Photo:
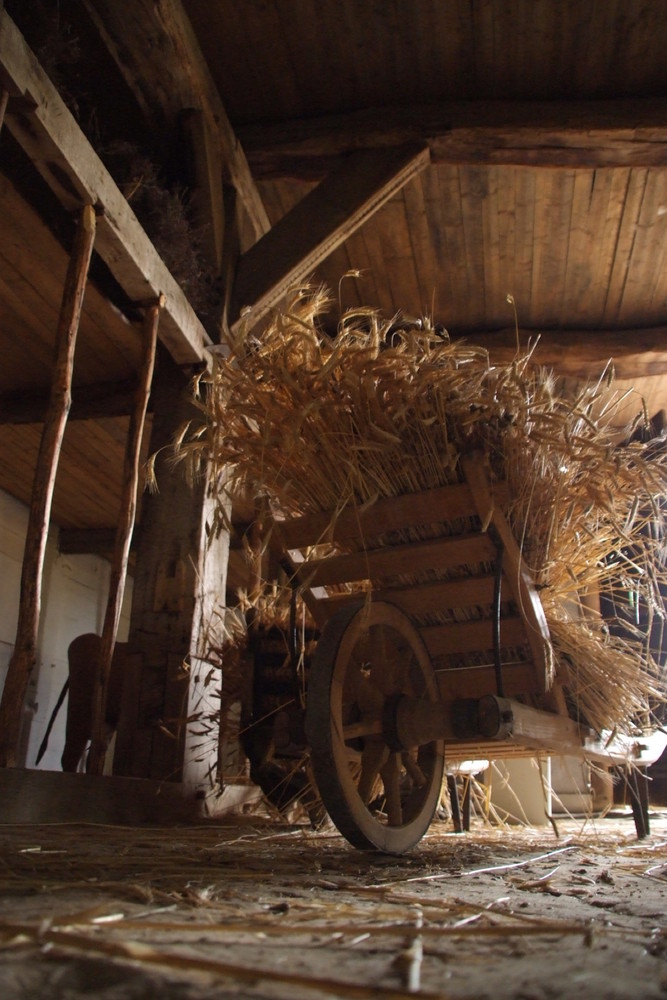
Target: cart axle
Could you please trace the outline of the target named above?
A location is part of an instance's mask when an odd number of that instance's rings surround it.
[[[575,750],[582,751],[582,735],[579,725],[568,717],[535,709],[513,700],[489,694],[479,699],[463,699],[450,702],[434,702],[398,694],[386,700],[383,713],[383,738],[390,748],[397,751],[408,750],[432,741],[493,740],[510,740],[519,744],[537,748],[558,748],[559,752]]]

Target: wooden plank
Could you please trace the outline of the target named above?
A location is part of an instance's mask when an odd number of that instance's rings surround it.
[[[358,552],[316,560],[309,560],[298,572],[299,579],[311,587],[338,584],[369,579],[375,581],[386,578],[404,576],[431,570],[445,569],[464,564],[472,565],[491,561],[495,558],[496,548],[486,534],[473,533],[468,535],[463,535],[383,548],[365,552]]]
[[[650,309],[653,290],[653,280],[647,281],[647,275],[653,279],[658,272],[657,248],[665,245],[665,220],[663,215],[667,198],[666,172],[650,169],[647,173],[647,180],[629,260],[618,319],[620,324],[625,325],[629,322],[641,322],[643,317],[651,314]],[[661,314],[664,306],[661,301],[660,310]]]
[[[479,652],[491,654],[493,647],[493,635],[494,623],[490,620],[477,620],[450,624],[422,627],[419,631],[431,657]],[[528,643],[525,623],[520,617],[508,617],[502,618],[501,635],[501,648],[510,648],[523,647]]]
[[[234,186],[258,238],[269,230],[270,223],[241,146],[233,130],[191,24],[180,0],[84,0],[87,10],[129,85],[142,105],[149,122],[159,128],[166,118],[175,129],[181,112],[192,109],[203,112],[208,132],[218,145],[225,181]]]
[[[348,541],[364,542],[367,538],[376,538],[388,532],[423,525],[433,524],[470,516],[473,507],[472,494],[467,483],[456,483],[415,494],[408,494],[378,499],[374,503],[360,508],[347,506],[337,515],[333,512],[320,512],[278,522],[283,542],[287,549],[304,548],[325,541],[343,542]]]
[[[573,101],[466,101],[361,110],[344,115],[331,115],[241,127],[237,130],[255,178],[286,176],[316,178],[324,176],[349,150],[393,147],[420,139],[428,142],[433,164],[490,164],[505,166],[589,168],[627,166],[667,166],[667,99],[663,98]]]
[[[161,326],[161,339],[176,361],[184,364],[201,361],[210,339],[183,293],[162,261],[118,188],[6,12],[0,9],[0,73],[9,86],[11,95],[18,95],[23,99],[16,107],[10,97],[6,125],[65,208],[73,212],[87,202],[94,204],[103,214],[98,223],[96,249],[131,300],[139,303],[151,301],[164,294],[165,306]]]
[[[230,317],[233,323],[239,324],[241,311],[248,307],[252,310],[251,322],[257,322],[283,298],[289,287],[300,282],[356,229],[428,163],[428,150],[423,147],[410,146],[392,150],[362,152],[351,156],[345,166],[331,175],[294,207],[292,211],[241,257]]]
[[[608,294],[603,317],[600,322],[613,326],[618,324],[621,313],[625,286],[628,277],[629,263],[638,228],[641,209],[644,198],[649,175],[647,170],[636,168],[629,171],[627,175],[627,187],[617,237]]]

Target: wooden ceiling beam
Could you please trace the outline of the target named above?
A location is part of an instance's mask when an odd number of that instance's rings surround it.
[[[260,240],[240,258],[229,317],[233,328],[244,322],[251,326],[260,321],[285,295],[289,288],[308,278],[317,265],[342,243],[410,180],[429,164],[428,146],[415,144],[394,149],[360,151],[349,156],[341,167],[326,178],[307,195]]]
[[[256,179],[291,177],[314,179],[324,176],[345,155],[354,150],[391,147],[411,142],[428,142],[432,163],[507,165],[539,167],[590,168],[624,166],[667,166],[667,98],[647,99],[552,102],[469,102],[365,110],[345,115],[284,121],[280,123],[253,125],[236,129]]]
[[[209,134],[209,141],[217,143],[221,156],[223,175],[221,179],[235,188],[257,239],[270,230],[269,218],[250,171],[244,152],[232,127],[188,17],[179,0],[84,0],[86,9],[148,120],[155,127],[175,127],[184,112],[200,111],[204,117],[203,126]]]
[[[164,294],[165,305],[161,315],[160,338],[178,364],[191,364],[202,360],[210,339],[182,291],[166,267],[120,191],[5,10],[0,6],[0,81],[10,93],[5,124],[67,211],[75,211],[85,204],[93,204],[99,212],[95,248],[130,300],[138,304],[150,302]]]
[[[534,331],[523,329],[519,330],[520,354],[525,354],[529,344],[537,343],[532,356],[534,362],[551,369],[558,375],[575,378],[594,379],[600,376],[609,362],[613,364],[615,376],[620,379],[633,380],[650,376],[667,375],[667,326],[649,328],[607,331],[599,330],[581,330]],[[488,350],[491,363],[499,364],[510,362],[517,356],[517,336],[514,328],[492,332],[472,333],[464,339]]]

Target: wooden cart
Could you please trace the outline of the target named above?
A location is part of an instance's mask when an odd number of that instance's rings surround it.
[[[503,513],[502,486],[491,486],[481,460],[473,456],[462,464],[462,481],[418,494],[378,500],[367,507],[320,513],[289,520],[273,519],[271,538],[315,621],[319,635],[310,668],[306,704],[306,731],[317,787],[327,811],[342,834],[356,847],[400,854],[416,844],[428,828],[440,799],[445,761],[546,754],[587,755],[610,767],[633,759],[646,764],[646,746],[630,739],[618,750],[597,746],[589,731],[570,716],[563,688],[551,662],[548,627],[539,597]],[[333,547],[325,558],[312,558],[313,547],[325,541]]]

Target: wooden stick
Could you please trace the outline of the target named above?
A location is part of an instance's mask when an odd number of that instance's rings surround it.
[[[16,767],[17,749],[23,713],[23,705],[29,679],[36,661],[36,651],[41,602],[42,577],[53,493],[61,447],[71,402],[71,386],[76,339],[96,228],[95,210],[88,204],[81,211],[66,276],[56,336],[56,358],[49,401],[35,471],[23,561],[18,621],[14,652],[10,662],[0,705],[0,767]]]
[[[124,593],[130,548],[136,512],[141,447],[155,361],[159,316],[165,297],[161,297],[147,309],[143,327],[144,347],[134,409],[131,415],[125,454],[122,498],[110,578],[109,592],[102,633],[93,700],[92,741],[87,770],[92,773],[102,774],[108,741],[105,730],[106,707],[112,662]]]

